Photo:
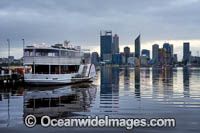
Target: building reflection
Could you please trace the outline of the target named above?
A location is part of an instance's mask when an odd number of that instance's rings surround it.
[[[160,77],[161,69],[155,68],[157,67],[152,67],[152,87],[153,95],[152,93],[153,96],[151,97],[157,97],[158,93],[158,90],[160,86],[159,85],[159,81]]]
[[[124,72],[124,90],[129,91],[130,89],[130,72],[131,70],[127,68],[129,67],[125,67]]]
[[[173,94],[173,69],[171,68],[167,68],[161,69],[163,68],[157,68],[153,67],[152,70],[152,83],[153,95],[156,96],[158,94],[162,94],[166,97],[172,96]]]
[[[23,118],[23,110],[22,112],[23,104],[23,88],[20,87],[18,88],[11,86],[0,86],[0,127],[10,127],[16,125],[14,124],[19,124],[21,121],[22,116]]]
[[[155,85],[153,84],[157,85],[159,81],[161,71],[162,70],[154,67],[152,67],[152,79],[153,83],[151,84]]]
[[[161,73],[161,77],[165,83],[167,83],[169,85],[173,85],[171,83],[173,80],[173,69],[171,68],[164,68],[166,69],[162,69]]]
[[[120,72],[119,68],[115,67],[102,67],[101,70],[101,77],[100,94],[100,108],[104,109],[100,111],[107,112],[114,112],[118,110],[115,108],[120,108],[117,106],[119,103],[119,72]]]
[[[141,68],[137,67],[135,69],[135,94],[136,98],[140,98],[141,97],[140,88],[140,69]]]
[[[150,78],[150,68],[145,68],[141,70],[142,76],[142,78],[149,80]]]
[[[53,118],[58,118],[69,117],[77,115],[79,115],[74,113],[75,112],[85,112],[89,111],[89,107],[91,106],[92,100],[95,97],[96,93],[96,86],[86,83],[88,84],[82,84],[69,86],[59,87],[43,88],[45,87],[30,88],[26,89],[24,93],[24,116],[29,115],[27,114],[31,114],[35,115],[39,120],[43,115],[47,115]]]
[[[190,95],[190,69],[186,67],[184,67],[183,70],[183,86],[184,92],[183,93],[184,97],[189,97]]]
[[[165,97],[169,97],[173,95],[173,69],[171,68],[166,67],[166,68],[162,70],[161,75],[163,86],[163,93]]]

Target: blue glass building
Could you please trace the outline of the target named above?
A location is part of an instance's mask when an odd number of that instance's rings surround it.
[[[183,45],[183,61],[185,62],[189,62],[190,54],[190,43],[189,42],[185,42]]]
[[[121,55],[119,54],[113,54],[112,57],[113,64],[121,64]]]
[[[138,58],[140,57],[140,34],[135,40],[135,57]]]
[[[159,53],[159,45],[158,44],[154,44],[152,47],[152,60],[153,58],[156,63],[157,63],[159,59],[159,55],[158,57]]]
[[[101,54],[100,52],[101,56],[101,60],[103,60],[103,55],[106,54],[112,54],[112,31],[106,31],[102,32],[101,30],[100,35],[100,50]]]
[[[164,48],[165,52],[169,52],[170,54],[171,50],[171,47],[169,43],[164,43],[163,46],[163,50]]]
[[[149,61],[150,59],[150,51],[146,49],[143,49],[142,51],[142,55],[145,55]]]

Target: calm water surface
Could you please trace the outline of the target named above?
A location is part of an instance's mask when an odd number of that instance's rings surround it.
[[[18,86],[8,87],[0,87],[0,129],[20,129],[21,127],[26,128],[23,121],[25,116],[29,114],[33,114],[39,118],[44,115],[48,115],[55,118],[84,117],[88,115],[97,115],[102,116],[107,115],[118,118],[164,118],[162,117],[171,118],[176,118],[176,128],[169,129],[159,128],[141,128],[133,129],[139,132],[158,132],[162,131],[171,132],[200,132],[200,69],[183,69],[181,68],[165,70],[146,68],[131,68],[105,67],[98,71],[95,81],[91,84],[87,83],[76,85],[49,87],[22,87]],[[125,131],[125,129],[116,129],[119,131]]]

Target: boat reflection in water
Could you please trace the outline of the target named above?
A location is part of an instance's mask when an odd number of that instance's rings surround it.
[[[36,116],[38,118],[40,118],[45,115],[49,116],[52,118],[64,118],[79,115],[75,113],[78,112],[85,112],[89,111],[89,108],[91,104],[93,98],[95,97],[96,93],[96,86],[88,83],[83,84],[69,86],[55,87],[48,88],[45,89],[44,87],[40,88],[28,88],[28,89],[24,91],[24,116],[27,116],[28,114],[32,114]]]

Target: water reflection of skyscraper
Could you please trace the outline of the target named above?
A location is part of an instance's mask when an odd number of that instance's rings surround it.
[[[141,94],[140,93],[140,68],[136,67],[135,70],[135,94],[136,98],[140,98]]]
[[[41,118],[41,116],[46,115],[47,115],[53,118],[66,117],[68,117],[76,115],[78,115],[73,112],[87,112],[92,100],[94,97],[96,93],[96,88],[95,86],[90,84],[84,86],[83,87],[81,83],[80,85],[72,86],[56,87],[45,90],[45,88],[32,88],[32,90],[26,90],[24,93],[24,104],[25,102],[24,111],[24,116],[28,115],[29,114],[34,114],[37,118]]]
[[[172,85],[171,81],[172,83],[173,80],[173,69],[171,68],[168,68],[164,69],[161,73],[163,80],[163,81],[169,85]]]
[[[160,74],[159,74],[161,71],[162,70],[154,67],[152,67],[152,87],[153,91],[152,89],[153,93],[153,97],[155,97],[156,99],[158,92],[158,88],[160,87],[159,84]]]
[[[152,68],[152,82],[153,94],[154,96],[160,93],[165,95],[163,96],[171,96],[173,93],[173,69],[169,68],[162,69],[160,68]]]
[[[124,76],[125,80],[129,80],[130,74],[130,69],[127,67],[125,67],[124,72]]]
[[[169,97],[173,95],[173,69],[171,68],[166,68],[162,71],[161,75],[163,76],[161,76],[163,80],[162,82],[163,84],[163,90],[164,92],[163,93],[165,97]]]
[[[118,110],[113,110],[113,108],[117,108],[119,107],[115,105],[118,104],[119,100],[119,68],[115,67],[104,67],[102,68],[101,69],[101,82],[100,89],[101,87],[100,94],[100,108],[101,108],[105,109],[102,111],[107,112],[114,112]]]
[[[152,67],[152,75],[153,83],[156,82],[158,82],[160,75],[159,73],[161,73],[161,69],[156,68]]]
[[[131,81],[130,76],[130,72],[131,70],[126,67],[125,66],[124,73],[124,90],[129,91],[130,89],[130,79]]]
[[[150,78],[150,68],[145,68],[141,70],[142,74],[142,78],[146,79],[144,80],[149,80]]]
[[[190,91],[189,93],[190,89],[190,80],[189,82],[190,76],[190,72],[189,68],[184,67],[183,70],[183,83],[184,93],[183,91],[184,97],[189,97],[190,95]]]

